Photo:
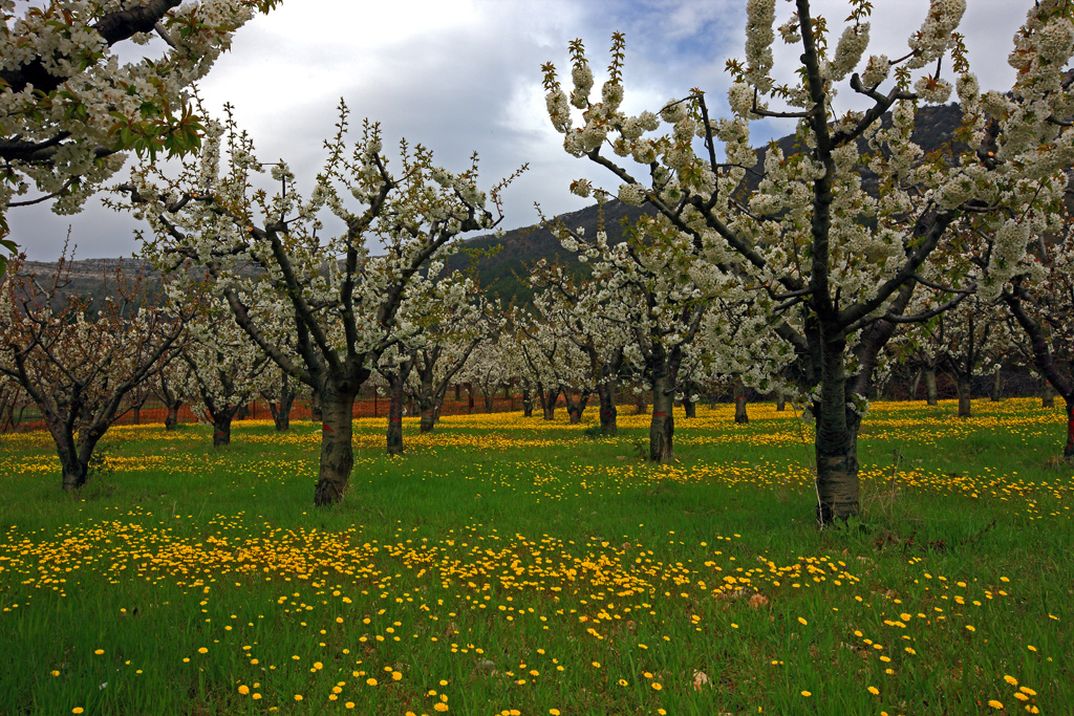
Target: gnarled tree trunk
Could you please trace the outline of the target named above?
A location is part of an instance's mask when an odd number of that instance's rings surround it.
[[[961,374],[956,377],[956,384],[958,399],[958,417],[963,417],[967,418],[972,416],[971,398],[972,388],[972,380],[971,376]]]
[[[992,389],[990,393],[990,400],[993,402],[999,402],[1003,400],[1002,389],[1002,380],[1001,369],[997,367],[994,371]]]
[[[170,403],[166,405],[166,414],[164,424],[166,430],[174,430],[178,423],[178,414],[181,403]]]
[[[564,394],[566,407],[570,424],[579,424],[588,401],[589,393],[584,391],[566,391]]]
[[[696,418],[696,403],[692,400],[691,400],[689,395],[684,395],[682,402],[684,410],[684,416],[688,419]]]
[[[527,418],[532,417],[533,413],[534,405],[532,393],[528,387],[524,387],[522,390],[522,399],[523,415]]]
[[[938,404],[938,399],[936,375],[935,369],[931,367],[924,368],[924,377],[926,389],[926,401],[928,406],[934,406]]]
[[[785,411],[786,405],[786,400],[784,392],[782,389],[779,389],[776,394],[776,411],[781,412]]]
[[[1054,408],[1056,392],[1053,388],[1050,383],[1044,380],[1041,395],[1042,396],[1041,401],[1043,408]]]
[[[329,390],[321,397],[322,429],[319,476],[315,491],[315,505],[322,506],[335,504],[341,501],[347,487],[354,460],[352,440],[352,415],[355,393]]]
[[[667,463],[673,461],[673,445],[674,423],[673,413],[674,397],[671,389],[669,377],[663,374],[654,376],[652,396],[652,411],[650,425],[650,460],[659,463]]]
[[[602,435],[613,435],[617,434],[617,410],[615,402],[614,388],[606,383],[602,383],[597,388],[599,403],[599,410],[600,430]]]
[[[404,382],[400,375],[392,375],[389,379],[389,408],[387,421],[386,442],[386,450],[389,455],[402,454],[404,449],[403,440],[402,422],[404,402]]]
[[[86,484],[89,474],[88,463],[98,442],[103,435],[106,429],[98,426],[90,426],[80,429],[76,438],[72,430],[57,420],[50,420],[47,425],[54,439],[61,465],[62,477],[62,486],[65,491],[76,491]]]
[[[635,409],[635,414],[640,415],[647,414],[649,410],[644,393],[640,391],[636,396],[634,405]]]
[[[846,384],[844,345],[840,340],[822,346],[820,398],[813,406],[816,419],[815,447],[817,467],[816,485],[818,496],[817,519],[823,525],[858,514],[860,505],[856,443],[860,417],[849,408]]]
[[[213,429],[212,443],[214,448],[229,445],[231,440],[231,427],[233,419],[237,413],[237,408],[224,408],[211,413]]]
[[[747,393],[744,385],[741,380],[735,378],[733,385],[733,394],[735,406],[734,421],[739,424],[745,424],[749,422],[747,407]]]

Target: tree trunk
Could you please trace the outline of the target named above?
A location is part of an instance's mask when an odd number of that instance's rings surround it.
[[[615,402],[614,389],[610,384],[602,383],[598,388],[599,408],[600,430],[602,435],[613,435],[617,434],[617,410]]]
[[[639,415],[648,413],[648,405],[646,401],[644,393],[639,392],[636,397],[635,402],[635,414]]]
[[[134,425],[141,425],[141,405],[134,407],[133,412],[132,421]]]
[[[541,404],[543,415],[543,419],[549,421],[554,420],[555,409],[559,394],[559,390],[545,390],[539,386],[538,389],[538,394]]]
[[[315,505],[324,506],[340,503],[347,487],[354,460],[352,440],[352,413],[355,395],[346,393],[327,393],[321,401],[322,419],[322,436],[320,458],[319,478],[315,490]]]
[[[436,416],[435,403],[431,401],[427,402],[422,402],[420,406],[420,415],[419,432],[424,433],[433,432],[436,422]]]
[[[654,462],[663,463],[671,462],[673,458],[673,444],[674,422],[673,413],[674,397],[668,386],[669,380],[665,375],[654,377],[653,383],[652,402],[653,409],[651,414],[650,431],[650,460]]]
[[[289,400],[286,404],[281,402],[279,407],[276,413],[273,417],[276,432],[281,432],[288,431],[290,426],[290,414],[291,404]]]
[[[848,407],[847,403],[844,346],[841,341],[822,345],[820,399],[814,405],[816,424],[815,452],[816,456],[816,487],[818,496],[817,517],[819,524],[824,525],[858,514],[860,510],[858,467],[856,452],[856,441],[859,418]]]
[[[915,372],[910,384],[909,399],[911,400],[916,400],[918,391],[923,374],[923,370],[919,368]]]
[[[1053,408],[1055,403],[1055,397],[1056,393],[1051,384],[1044,380],[1042,390],[1042,408]]]
[[[310,409],[311,415],[311,419],[314,421],[322,421],[323,419],[322,402],[321,397],[315,389],[311,395]]]
[[[936,373],[934,368],[929,367],[924,370],[924,375],[926,390],[926,397],[927,405],[934,406],[938,404],[937,394]]]
[[[400,376],[393,376],[389,381],[389,392],[390,398],[387,422],[386,441],[386,450],[389,455],[403,454],[403,441],[402,422],[404,398],[404,383]]]
[[[176,428],[178,421],[178,412],[181,404],[177,403],[166,405],[166,414],[164,424],[166,430],[173,430]]]
[[[696,418],[696,403],[692,400],[691,400],[689,395],[684,395],[682,402],[683,405],[685,418],[689,419]]]
[[[88,465],[96,445],[107,429],[93,426],[80,429],[77,439],[65,425],[49,425],[50,433],[54,440],[61,465],[63,489],[68,492],[78,490],[86,484],[89,474]]]
[[[467,389],[467,410],[468,414],[472,414],[474,410],[475,403],[474,392],[474,387],[472,383],[467,383],[466,387]]]
[[[54,431],[53,436],[56,441],[57,453],[61,463],[62,477],[62,486],[65,491],[71,492],[79,489],[86,483],[88,476],[88,465],[80,460],[73,436],[69,435],[58,438]]]
[[[733,384],[733,393],[735,408],[734,421],[738,424],[747,424],[749,420],[747,409],[747,394],[744,384],[736,378]]]
[[[457,382],[454,386],[454,391],[455,401],[457,402],[461,401],[461,385]]]
[[[524,417],[527,418],[532,417],[534,407],[532,393],[528,387],[524,387],[522,391],[522,404]]]
[[[1066,397],[1065,400],[1067,415],[1067,439],[1063,455],[1066,461],[1070,462],[1074,462],[1074,394]]]
[[[1001,369],[997,367],[994,372],[992,389],[990,395],[990,400],[993,402],[998,402],[1003,399],[1002,390],[1002,382]]]
[[[212,414],[213,428],[213,432],[212,443],[214,448],[229,445],[231,440],[231,427],[232,421],[236,413],[236,409],[225,409]]]
[[[776,394],[776,411],[781,412],[785,411],[786,405],[786,400],[784,392],[782,389],[779,389]]]
[[[956,384],[958,399],[958,417],[963,418],[967,418],[972,416],[971,402],[972,380],[972,376],[962,375],[957,375]]]
[[[483,391],[484,410],[487,414],[493,412],[495,392],[491,388],[487,391]]]

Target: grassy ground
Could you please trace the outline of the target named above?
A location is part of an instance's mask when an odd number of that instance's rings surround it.
[[[505,415],[446,418],[431,437],[406,422],[407,455],[383,456],[382,421],[357,421],[355,470],[345,503],[327,511],[311,507],[319,432],[309,423],[278,436],[267,423],[239,423],[231,447],[213,451],[207,427],[186,426],[169,434],[158,426],[116,428],[105,438],[105,468],[77,498],[65,497],[47,435],[0,435],[0,713],[205,714],[352,712],[366,714],[682,714],[765,713],[769,714],[1074,713],[1072,515],[1074,469],[1055,461],[1063,431],[1061,411],[1012,400],[974,405],[979,417],[959,421],[952,405],[880,404],[867,417],[860,445],[866,517],[847,528],[819,532],[814,525],[808,426],[766,405],[751,405],[752,423],[737,427],[726,406],[677,422],[677,464],[655,469],[641,458],[647,418],[623,415],[618,439],[591,438],[582,427]]]

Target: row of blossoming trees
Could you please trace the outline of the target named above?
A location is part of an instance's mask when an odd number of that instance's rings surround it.
[[[775,0],[748,0],[745,59],[727,62],[731,83],[725,117],[699,88],[635,116],[623,112],[625,40],[614,35],[610,63],[599,91],[582,41],[570,43],[570,85],[564,88],[552,63],[543,67],[549,117],[567,152],[606,170],[610,187],[579,179],[570,186],[576,194],[650,208],[618,242],[548,219],[561,245],[577,256],[582,272],[541,264],[532,271],[533,305],[507,310],[482,294],[471,278],[444,272],[442,260],[463,233],[494,228],[501,221],[500,196],[514,175],[483,191],[474,164],[458,174],[437,166],[428,148],[404,143],[389,157],[375,122],[353,131],[345,104],[310,194],[300,195],[286,162],[274,162],[269,184],[252,140],[229,117],[204,121],[196,150],[167,166],[148,155],[112,193],[111,205],[131,212],[152,228],[145,252],[168,277],[166,307],[91,312],[77,301],[59,306],[52,292],[13,270],[5,281],[0,372],[22,385],[46,417],[65,467],[65,484],[80,485],[93,445],[131,391],[144,384],[198,401],[224,443],[237,407],[263,391],[282,409],[301,384],[314,395],[324,420],[315,503],[339,502],[353,467],[351,410],[361,387],[376,379],[392,397],[387,442],[389,452],[402,451],[402,398],[409,389],[421,409],[421,430],[432,430],[448,385],[463,379],[486,390],[514,381],[529,415],[537,401],[548,418],[561,395],[574,422],[596,394],[602,432],[614,433],[616,383],[625,380],[651,391],[650,457],[671,459],[676,396],[690,409],[697,391],[719,381],[790,397],[806,407],[816,424],[817,519],[823,524],[859,512],[857,436],[868,397],[894,360],[952,372],[968,407],[968,378],[996,362],[999,351],[1014,347],[1065,400],[1071,425],[1065,454],[1074,457],[1072,237],[1065,198],[1074,151],[1074,9],[1059,0],[1036,2],[1013,40],[1014,85],[1007,92],[980,91],[958,31],[965,0],[933,0],[902,58],[868,55],[870,2],[855,0],[839,33],[803,0],[777,20]],[[144,355],[127,369],[74,376],[106,352],[89,347],[114,313]],[[946,103],[956,91],[962,123],[942,147],[924,150],[913,139],[919,105]],[[32,392],[48,369],[71,380],[66,395],[81,395],[102,374],[109,399],[50,401]],[[774,117],[793,125],[793,143],[752,147],[750,125]],[[800,58],[791,69],[774,67],[775,44],[791,45]],[[95,423],[88,405],[111,405]],[[150,340],[134,327],[155,321]],[[77,345],[90,356],[70,366]],[[64,454],[77,454],[70,478]]]

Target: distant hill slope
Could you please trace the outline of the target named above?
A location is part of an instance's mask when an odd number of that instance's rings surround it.
[[[526,302],[530,295],[525,279],[532,267],[542,259],[568,266],[579,266],[573,255],[562,249],[549,230],[538,224],[504,232],[501,236],[485,235],[464,240],[461,252],[450,256],[446,262],[448,269],[471,270],[490,294],[509,302]],[[149,270],[146,262],[136,259],[93,259],[73,261],[70,291],[100,296],[107,292],[108,280],[118,267],[128,274]],[[961,110],[956,104],[919,108],[914,140],[927,151],[939,147],[960,124]],[[612,200],[605,205],[606,229],[613,244],[622,238],[622,226],[653,210],[649,207],[633,207]],[[583,227],[589,237],[596,232],[598,210],[594,205],[557,217],[573,228]],[[28,266],[45,276],[56,265],[44,262],[28,262]],[[777,144],[786,152],[794,149],[795,140],[792,135],[777,140]]]

